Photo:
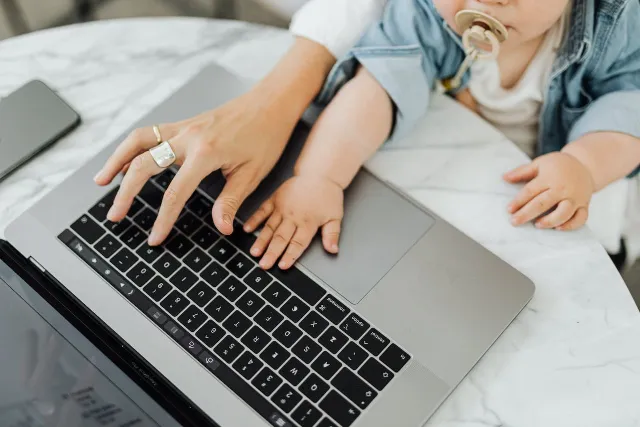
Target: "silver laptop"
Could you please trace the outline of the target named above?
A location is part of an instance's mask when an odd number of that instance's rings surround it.
[[[168,170],[148,181],[125,220],[116,225],[104,220],[118,185],[98,189],[91,179],[122,138],[116,140],[9,226],[5,234],[9,242],[62,285],[126,343],[216,424],[224,427],[357,426],[378,427],[423,425],[534,295],[534,286],[528,278],[430,211],[363,169],[347,191],[340,255],[328,255],[316,240],[292,270],[261,270],[247,251],[256,236],[243,233],[237,223],[233,235],[224,239],[213,228],[210,209],[225,181],[218,172],[209,176],[189,202],[168,240],[159,248],[149,248],[145,243],[163,193],[175,171]],[[136,127],[180,120],[222,104],[246,91],[251,84],[217,65],[210,65],[125,133]],[[241,223],[290,174],[309,129],[301,122],[278,165],[240,210],[237,220]]]

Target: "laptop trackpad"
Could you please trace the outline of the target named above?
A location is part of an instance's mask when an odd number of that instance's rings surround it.
[[[378,180],[367,171],[361,170],[345,194],[345,216],[343,221],[340,239],[340,252],[336,257],[324,251],[319,236],[299,261],[302,265],[353,304],[357,304],[385,275],[424,234],[434,224],[434,219]]]

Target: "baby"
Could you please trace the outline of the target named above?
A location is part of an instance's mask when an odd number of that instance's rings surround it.
[[[460,38],[465,28],[457,28],[456,15],[462,10],[480,11],[503,24],[508,33],[495,60],[476,62],[449,93],[492,123],[533,158],[533,162],[506,173],[503,178],[511,183],[528,182],[507,207],[514,226],[533,221],[537,227],[571,231],[585,224],[592,195],[615,182],[635,175],[640,161],[640,23],[640,2],[636,0],[390,0],[381,20],[366,32],[357,46],[336,64],[316,102],[323,110],[314,125],[296,165],[294,176],[280,187],[244,225],[247,232],[266,222],[251,252],[261,257],[260,266],[270,269],[280,257],[279,268],[287,269],[298,259],[321,227],[323,247],[331,253],[337,253],[343,208],[343,193],[365,161],[386,141],[393,141],[409,133],[427,110],[430,94],[439,82],[448,82],[461,69],[466,53]]]

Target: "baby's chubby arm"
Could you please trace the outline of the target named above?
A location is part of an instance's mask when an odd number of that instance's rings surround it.
[[[293,265],[310,243],[318,230],[322,227],[322,239],[324,248],[331,253],[337,253],[340,228],[343,212],[343,193],[364,163],[382,144],[389,136],[393,123],[393,104],[384,89],[365,68],[360,67],[353,79],[343,86],[319,117],[312,129],[294,169],[294,176],[282,185],[245,224],[245,231],[252,232],[266,220],[265,225],[251,250],[252,256],[262,256],[260,263],[262,268],[271,268],[284,252],[278,267],[285,269]]]

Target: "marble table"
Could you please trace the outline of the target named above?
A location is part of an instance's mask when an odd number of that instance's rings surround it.
[[[527,160],[524,154],[484,122],[445,97],[436,97],[428,117],[414,136],[384,149],[366,164],[370,170],[398,186],[528,276],[538,285],[532,301],[432,418],[429,426],[560,426],[564,427],[607,426],[623,427],[640,426],[640,315],[625,285],[604,251],[587,229],[569,233],[538,230],[531,226],[514,228],[509,224],[505,206],[519,189],[501,182],[500,173]],[[272,67],[293,41],[286,31],[235,22],[183,18],[167,19],[140,19],[92,23],[34,33],[0,43],[0,97],[32,78],[40,78],[52,86],[80,112],[84,121],[81,127],[0,184],[0,230],[41,197],[205,64],[214,60],[246,77],[258,79]]]

